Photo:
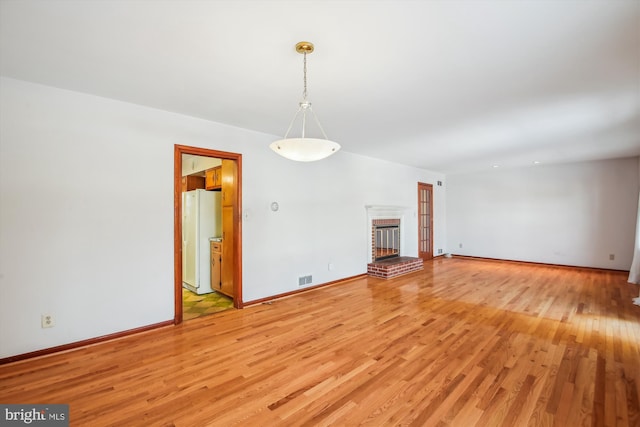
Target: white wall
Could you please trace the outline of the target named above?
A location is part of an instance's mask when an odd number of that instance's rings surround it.
[[[628,158],[602,161],[530,167],[517,169],[496,169],[480,173],[449,176],[447,180],[447,244],[450,252],[463,255],[567,265],[628,270],[631,266],[638,189],[638,158]],[[610,254],[615,254],[615,260],[608,259]]]
[[[243,252],[244,301],[254,300],[298,289],[298,276],[312,274],[316,285],[366,272],[367,255],[366,204],[411,206],[415,210],[409,229],[417,230],[415,215],[418,181],[434,184],[434,249],[445,247],[445,189],[435,186],[442,175],[343,152],[317,163],[295,163],[279,157],[268,148],[272,136],[130,104],[5,78],[0,78],[0,357],[6,357],[136,328],[173,319],[173,165],[174,143],[243,154]],[[44,312],[53,315],[57,325],[49,329],[40,328],[40,317]],[[414,233],[407,236],[407,249],[417,254],[417,239]],[[278,213],[268,209],[273,200],[281,204]]]

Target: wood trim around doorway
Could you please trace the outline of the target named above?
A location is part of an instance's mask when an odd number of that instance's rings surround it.
[[[182,154],[189,154],[235,161],[237,166],[236,209],[234,240],[234,296],[233,300],[235,308],[243,308],[242,287],[242,186],[242,155],[240,154],[195,147],[176,145],[174,147],[174,286],[174,314],[174,324],[182,323],[183,319],[182,296],[182,238],[181,234],[182,226],[182,199],[181,195],[182,161]]]

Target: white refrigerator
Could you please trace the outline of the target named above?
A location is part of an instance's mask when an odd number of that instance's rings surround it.
[[[183,193],[182,216],[182,251],[183,287],[188,289],[198,294],[203,294],[212,292],[210,276],[210,245],[209,238],[221,236],[222,223],[221,218],[221,196],[219,191],[209,191],[198,189]]]

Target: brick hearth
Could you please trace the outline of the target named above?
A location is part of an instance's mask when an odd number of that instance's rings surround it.
[[[372,276],[383,278],[391,278],[423,269],[423,260],[419,258],[402,256],[400,257],[391,258],[373,262],[368,264],[367,273]]]

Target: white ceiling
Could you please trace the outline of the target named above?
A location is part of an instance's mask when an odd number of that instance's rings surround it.
[[[343,150],[446,173],[489,169],[495,164],[505,167],[634,156],[640,155],[640,0],[588,0],[276,1],[123,1],[0,0],[0,73],[5,76],[121,100],[282,136],[295,112],[302,90],[302,57],[293,50],[299,40],[313,41],[317,49],[308,58],[309,98],[328,136],[341,144]]]

